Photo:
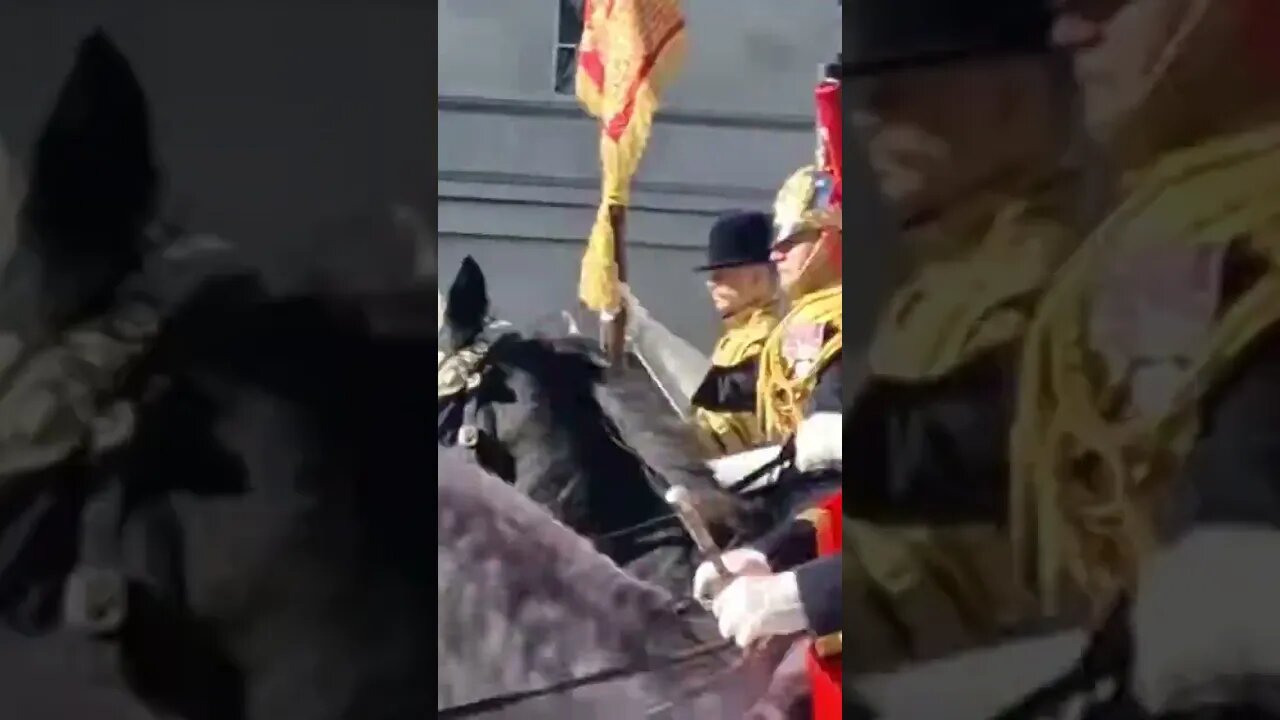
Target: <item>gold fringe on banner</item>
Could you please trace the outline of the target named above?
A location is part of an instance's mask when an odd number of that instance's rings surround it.
[[[621,290],[616,251],[617,240],[611,220],[611,207],[625,207],[629,202],[631,178],[635,175],[649,139],[661,92],[681,68],[685,54],[685,23],[679,0],[614,0],[610,2],[586,2],[584,8],[584,29],[576,81],[578,98],[586,110],[601,121],[602,201],[583,257],[579,290],[580,299],[591,310],[615,314],[621,305]]]

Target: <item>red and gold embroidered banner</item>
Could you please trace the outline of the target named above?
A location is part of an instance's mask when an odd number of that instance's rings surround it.
[[[583,259],[579,295],[584,304],[597,312],[614,312],[621,306],[621,296],[609,207],[627,205],[631,180],[636,172],[648,140],[662,90],[677,73],[684,57],[685,21],[679,0],[584,0],[584,27],[579,49],[576,82],[577,96],[586,110],[600,121],[600,148],[602,167],[602,202]]]

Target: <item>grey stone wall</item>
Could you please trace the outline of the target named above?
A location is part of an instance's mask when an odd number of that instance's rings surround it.
[[[576,304],[577,263],[599,199],[597,134],[573,98],[553,93],[553,58],[557,26],[555,0],[442,0],[439,4],[439,220],[442,272],[447,279],[465,254],[476,256],[493,280],[497,308],[515,322],[527,322]],[[668,94],[633,192],[628,249],[632,285],[653,314],[680,334],[707,348],[714,341],[715,325],[700,278],[688,270],[698,262],[707,231],[716,213],[735,208],[768,208],[775,189],[790,171],[813,158],[812,89],[819,63],[832,59],[840,44],[839,10],[834,0],[790,3],[773,0],[686,0],[690,47],[684,71]]]

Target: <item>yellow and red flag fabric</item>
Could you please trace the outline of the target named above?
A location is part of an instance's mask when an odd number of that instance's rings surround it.
[[[616,312],[621,304],[621,291],[615,253],[615,238],[610,219],[610,207],[628,205],[630,185],[648,141],[661,92],[677,73],[684,58],[686,26],[680,0],[583,0],[584,28],[579,48],[576,93],[585,110],[600,121],[600,150],[602,166],[602,201],[582,263],[579,297],[588,308],[598,312]]]

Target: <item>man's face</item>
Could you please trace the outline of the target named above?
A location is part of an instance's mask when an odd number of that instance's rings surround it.
[[[822,245],[818,241],[823,231],[814,229],[803,231],[776,245],[772,251],[771,258],[777,271],[779,284],[785,290],[791,290],[801,280],[808,265],[812,262],[822,262],[823,258],[815,257],[821,250]]]
[[[764,264],[755,264],[714,269],[708,273],[706,281],[713,305],[723,318],[770,299],[774,293],[773,269]]]
[[[1092,136],[1105,141],[1118,133],[1126,120],[1141,108],[1154,86],[1164,75],[1172,58],[1168,52],[1173,42],[1196,22],[1197,10],[1204,5],[1197,0],[1056,0],[1053,43],[1071,54],[1074,73],[1084,104],[1085,121]]]
[[[1041,164],[1051,162],[1057,151],[1064,125],[1058,108],[1048,57],[1027,55],[968,61],[900,70],[857,81],[865,92],[866,110],[854,119],[868,135],[868,152],[882,192],[908,224],[917,216],[940,212],[972,190],[1004,175],[1023,174]]]

